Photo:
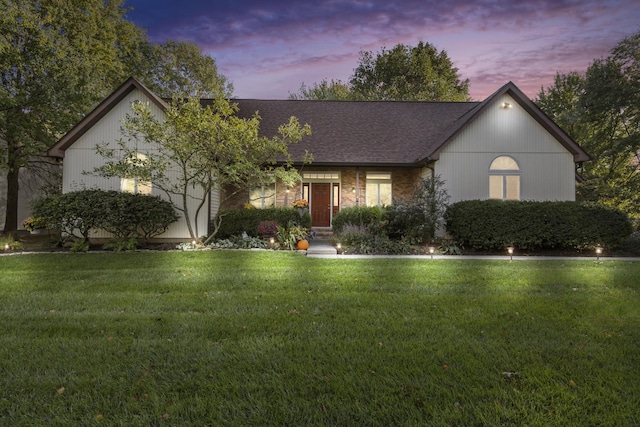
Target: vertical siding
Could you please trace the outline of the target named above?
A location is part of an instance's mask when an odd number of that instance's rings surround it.
[[[506,155],[513,157],[519,164],[521,171],[521,199],[538,201],[551,200],[575,200],[575,168],[572,155],[509,96],[505,95],[488,108],[447,146],[436,163],[436,174],[440,174],[445,181],[452,202],[468,199],[485,199],[489,197],[489,165],[497,156]],[[501,107],[503,102],[509,102],[513,107],[505,109]]]
[[[131,110],[131,103],[135,101],[148,101],[143,93],[135,89],[65,151],[63,174],[63,192],[77,191],[83,189],[95,188],[105,190],[120,190],[120,179],[116,177],[110,178],[100,177],[92,174],[94,169],[104,164],[104,159],[96,153],[96,144],[106,144],[111,148],[118,148],[118,140],[122,139],[121,124],[122,120]],[[178,212],[181,217],[179,221],[173,224],[160,238],[185,239],[189,237],[188,228],[181,212]],[[198,234],[203,235],[207,232],[208,222],[208,203],[205,203],[198,222]],[[136,144],[140,152],[148,152],[151,148],[143,141],[131,141],[130,144]],[[150,103],[151,110],[158,118],[164,115],[161,109],[154,104]],[[152,194],[167,199],[167,195],[154,186]],[[190,212],[195,213],[197,202],[191,199],[189,206]],[[91,237],[110,237],[107,233],[101,232]],[[172,199],[180,205],[179,197],[173,195]],[[202,192],[195,191],[195,195],[200,196]]]

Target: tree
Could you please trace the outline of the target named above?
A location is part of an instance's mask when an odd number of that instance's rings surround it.
[[[138,73],[143,84],[160,96],[169,98],[177,95],[185,97],[208,98],[216,98],[220,96],[230,97],[232,92],[232,86],[227,82],[225,77],[219,74],[214,58],[203,54],[195,43],[168,40],[165,44],[149,44],[143,48],[144,62],[140,66]]]
[[[332,80],[329,82],[325,79],[318,83],[314,83],[312,87],[308,87],[303,83],[298,92],[294,94],[290,94],[289,99],[296,100],[349,100],[353,99],[350,87],[346,84],[339,80]]]
[[[420,41],[416,47],[406,46],[400,43],[390,50],[383,49],[375,55],[371,52],[361,52],[359,63],[350,81],[352,91],[356,99],[377,100],[406,100],[413,101],[417,100],[438,101],[466,101],[470,100],[468,91],[469,80],[460,81],[457,70],[444,50],[439,52],[433,45]]]
[[[389,51],[385,48],[375,54],[370,51],[360,53],[359,62],[348,84],[338,80],[329,82],[325,79],[309,88],[303,83],[297,93],[290,95],[290,99],[329,100],[395,100],[418,101],[469,101],[469,80],[460,81],[457,70],[444,50],[439,52],[433,45],[421,41],[414,47],[399,44]]]
[[[94,173],[108,177],[115,176],[129,178],[136,177],[143,181],[147,181],[164,192],[184,218],[192,239],[199,240],[205,231],[198,229],[198,218],[212,190],[228,187],[246,188],[249,182],[281,180],[289,186],[301,179],[296,170],[291,168],[291,160],[287,148],[311,132],[308,125],[301,126],[295,116],[279,128],[279,136],[269,138],[258,136],[260,118],[257,114],[247,120],[236,116],[237,106],[221,96],[204,107],[198,98],[185,99],[174,97],[162,120],[155,117],[146,103],[140,103],[133,106],[133,114],[127,116],[123,124],[125,138],[119,141],[118,148],[98,147],[98,152],[107,160],[103,166],[95,169]],[[149,144],[143,160],[138,155],[138,142]],[[218,218],[214,225],[214,230],[205,240],[205,244],[214,237],[223,218]],[[190,208],[190,200],[196,200],[196,209]]]
[[[89,0],[81,2],[70,0],[0,0],[0,122],[0,168],[7,171],[7,199],[4,231],[8,233],[17,229],[17,212],[20,169],[33,166],[44,158],[44,153],[49,146],[101,100],[105,95],[124,80],[129,73],[125,61],[144,39],[144,32],[122,18],[125,12],[122,0],[107,1]]]
[[[580,107],[580,100],[584,94],[585,76],[577,72],[572,72],[565,74],[557,73],[554,80],[554,84],[546,89],[542,88],[535,103],[556,123],[561,125],[562,129],[570,135],[577,141],[581,141],[587,138],[587,130],[583,118],[583,113]]]
[[[536,103],[592,155],[592,160],[582,165],[580,172],[586,182],[578,186],[577,195],[579,199],[596,201],[623,209],[639,226],[640,222],[640,175],[639,166],[640,139],[640,32],[621,41],[611,52],[610,56],[595,60],[583,75],[572,73],[556,76],[555,85],[546,90],[542,89]]]

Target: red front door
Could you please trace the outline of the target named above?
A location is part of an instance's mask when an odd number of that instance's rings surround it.
[[[331,219],[331,183],[311,183],[311,208],[312,226],[321,227],[329,227]]]

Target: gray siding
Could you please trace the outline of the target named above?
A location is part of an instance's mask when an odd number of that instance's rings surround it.
[[[496,157],[506,155],[513,157],[519,164],[521,171],[521,199],[538,201],[553,200],[575,200],[575,172],[573,158],[569,152],[509,96],[505,95],[456,136],[454,140],[444,149],[435,165],[436,174],[440,174],[445,181],[452,202],[469,199],[487,199],[489,195],[489,166]],[[501,107],[503,102],[509,102],[513,107],[505,109]]]
[[[133,101],[147,101],[143,93],[138,90],[134,90],[85,133],[70,147],[65,152],[63,175],[63,192],[75,191],[86,188],[96,188],[106,190],[120,190],[120,179],[116,177],[112,178],[104,178],[92,174],[93,170],[103,164],[104,160],[96,152],[96,145],[105,143],[112,148],[118,148],[117,141],[123,138],[121,131],[121,120],[131,111],[130,106]],[[189,239],[189,233],[185,222],[182,217],[178,222],[174,224],[160,237],[175,239]],[[198,234],[203,235],[207,232],[208,217],[206,208],[201,214],[198,223]],[[140,153],[149,152],[150,146],[143,141],[128,141],[132,144],[136,144]],[[157,117],[161,117],[165,114],[155,104],[150,103],[151,110]],[[153,187],[153,194],[167,199],[167,195]],[[189,208],[191,212],[195,212],[196,202],[192,201]],[[92,237],[110,237],[105,233],[99,233]],[[173,196],[174,201],[179,205],[179,198]],[[198,195],[196,191],[193,195]]]

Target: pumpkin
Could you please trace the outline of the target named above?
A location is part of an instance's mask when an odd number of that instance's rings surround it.
[[[304,239],[297,242],[297,248],[300,250],[307,250],[309,247],[309,242],[305,239]]]

